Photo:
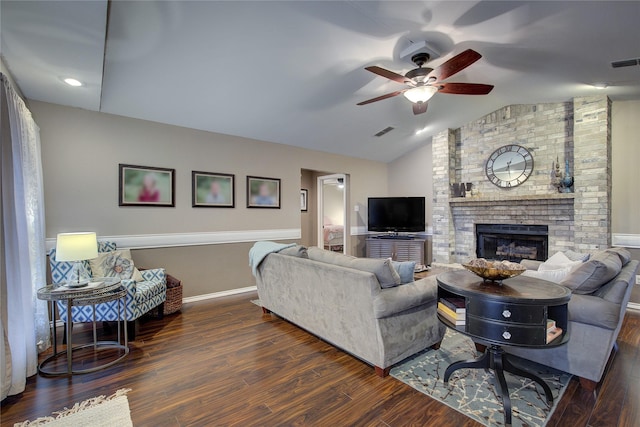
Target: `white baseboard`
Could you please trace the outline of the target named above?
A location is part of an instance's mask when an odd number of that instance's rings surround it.
[[[258,290],[256,286],[247,287],[235,289],[213,293],[206,294],[183,298],[183,303],[189,303],[218,298],[249,292]]]
[[[99,240],[115,242],[118,248],[123,249],[140,249],[170,247],[192,246],[252,242],[267,240],[277,241],[280,240],[296,240],[301,238],[301,229],[297,228],[294,229],[252,230],[187,233],[177,233],[132,235],[98,236]],[[47,238],[46,243],[47,251],[55,247],[56,243],[56,238]]]

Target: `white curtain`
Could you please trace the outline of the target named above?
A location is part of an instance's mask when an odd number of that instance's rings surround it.
[[[49,347],[49,322],[46,302],[36,299],[36,289],[46,285],[46,260],[44,214],[44,198],[39,129],[23,101],[14,90],[5,75],[1,73],[2,85],[2,112],[1,186],[2,200],[1,204],[2,226],[1,238],[3,261],[0,267],[1,288],[3,293],[1,328],[3,337],[1,357],[2,371],[2,398],[22,392],[25,388],[26,378],[37,373],[38,351]]]

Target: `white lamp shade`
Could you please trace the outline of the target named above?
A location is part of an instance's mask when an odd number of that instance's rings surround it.
[[[56,261],[78,261],[96,258],[98,256],[96,232],[78,232],[76,233],[61,233],[57,235],[56,250]]]
[[[417,86],[419,87],[412,88],[404,92],[404,96],[409,100],[414,103],[423,102],[427,102],[439,89],[435,86]]]

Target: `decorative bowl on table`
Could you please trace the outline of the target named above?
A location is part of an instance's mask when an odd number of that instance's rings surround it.
[[[523,265],[508,261],[489,261],[481,258],[479,259],[471,260],[469,263],[463,264],[463,267],[480,277],[486,281],[501,281],[522,274],[526,269]]]

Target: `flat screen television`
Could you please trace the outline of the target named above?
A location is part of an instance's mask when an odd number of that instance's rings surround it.
[[[425,230],[425,197],[370,197],[368,200],[368,230],[376,232],[420,232]]]

